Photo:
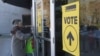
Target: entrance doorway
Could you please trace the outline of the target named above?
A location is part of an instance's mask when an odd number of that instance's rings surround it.
[[[25,25],[31,26],[31,15],[22,15],[22,22],[23,26],[27,26]],[[30,33],[31,31],[31,27],[27,27],[26,29],[25,27],[25,32],[23,33]]]

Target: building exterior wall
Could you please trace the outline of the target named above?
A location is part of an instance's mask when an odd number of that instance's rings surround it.
[[[2,0],[0,0],[0,34],[9,34],[12,27],[12,21],[15,19],[22,19],[22,15],[25,14],[31,14],[31,11],[27,9],[19,7],[14,6],[9,4],[3,3]]]
[[[50,28],[50,0],[43,0],[43,16],[46,21],[45,24],[46,22],[46,26]]]
[[[100,20],[100,16],[99,18],[100,14],[100,0],[78,0],[80,1],[80,24],[83,25],[89,25],[96,26],[100,28],[100,22],[99,24]],[[71,2],[79,1],[77,0],[68,0],[68,3],[73,3]]]
[[[100,16],[99,18],[100,14],[100,0],[80,0],[80,11],[81,15],[80,13],[81,20],[81,24],[93,25],[98,26],[100,26],[98,25],[100,24],[95,22],[100,22]]]

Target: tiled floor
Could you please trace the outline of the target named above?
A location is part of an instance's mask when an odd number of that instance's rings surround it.
[[[9,37],[4,38],[6,37],[0,37],[0,56],[11,56],[11,38]]]

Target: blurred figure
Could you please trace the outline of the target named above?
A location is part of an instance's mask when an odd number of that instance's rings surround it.
[[[34,39],[32,38],[30,38],[26,40],[25,51],[26,49],[26,55],[28,56],[32,56],[34,53]]]
[[[24,33],[24,26],[23,28],[21,20],[17,19],[12,22],[13,26],[13,29],[11,30],[12,38],[12,45],[11,46],[12,56],[26,56],[25,49],[25,40],[28,39],[29,39],[29,37],[33,34],[31,33],[24,34],[23,31]]]

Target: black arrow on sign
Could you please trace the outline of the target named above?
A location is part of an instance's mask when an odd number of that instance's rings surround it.
[[[71,46],[72,45],[72,41],[74,41],[74,38],[71,32],[70,31],[67,37],[67,38],[69,41],[69,45]]]

